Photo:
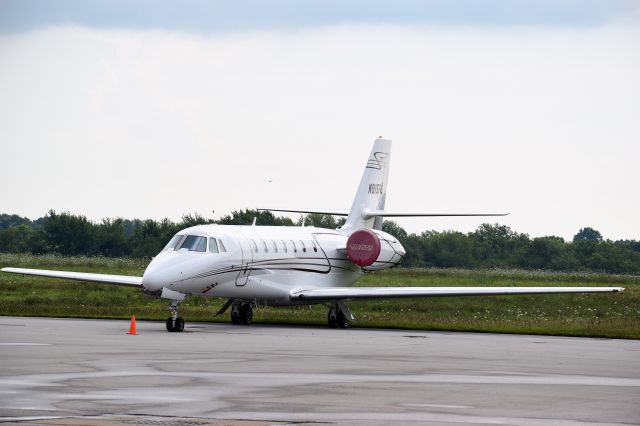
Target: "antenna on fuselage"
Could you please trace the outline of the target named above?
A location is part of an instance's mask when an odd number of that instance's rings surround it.
[[[255,215],[252,222],[252,226],[256,226],[257,217]]]
[[[302,218],[302,227],[305,227],[306,217],[306,215],[303,215]]]

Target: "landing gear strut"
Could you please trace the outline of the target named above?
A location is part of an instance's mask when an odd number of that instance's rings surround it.
[[[172,301],[170,306],[171,316],[167,319],[166,323],[166,327],[168,332],[182,332],[184,329],[185,323],[184,319],[178,316],[178,311],[179,301]]]
[[[328,313],[328,325],[332,328],[341,328],[345,329],[349,327],[349,323],[350,319],[353,319],[353,316],[344,303],[339,301],[336,301],[331,303]]]
[[[231,320],[233,324],[241,324],[248,325],[252,323],[253,317],[253,311],[252,307],[250,303],[242,302],[237,302],[233,304],[231,312]]]

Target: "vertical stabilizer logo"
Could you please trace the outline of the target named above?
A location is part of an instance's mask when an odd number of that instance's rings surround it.
[[[388,158],[388,153],[382,152],[374,152],[371,158],[368,160],[366,168],[369,168],[377,170],[383,170],[386,164],[387,156]]]

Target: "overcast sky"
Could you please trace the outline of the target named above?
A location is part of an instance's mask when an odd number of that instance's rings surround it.
[[[506,218],[484,220],[502,223],[532,236],[557,235],[569,239],[582,227],[591,226],[610,239],[640,239],[639,161],[640,157],[640,1],[249,1],[219,2],[5,1],[0,1],[0,212],[38,218],[51,209],[82,214],[96,221],[106,217],[179,219],[186,212],[219,217],[236,209],[262,207],[349,209],[375,136],[393,139],[387,209],[432,212],[511,212]],[[398,222],[411,232],[433,229],[474,230],[483,220],[476,218],[402,219]]]

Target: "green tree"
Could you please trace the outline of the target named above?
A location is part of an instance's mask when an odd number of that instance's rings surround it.
[[[97,248],[100,254],[110,257],[116,257],[129,256],[130,254],[124,219],[120,218],[113,220],[108,218],[103,220],[101,224],[97,226],[96,238]]]
[[[194,226],[206,224],[215,223],[215,221],[211,219],[206,219],[202,216],[196,213],[192,214],[182,215],[182,221],[178,225],[179,228],[186,228]]]
[[[446,231],[441,233],[433,232],[428,236],[426,243],[428,256],[430,257],[430,266],[443,267],[469,267],[473,265],[473,253],[471,239],[465,234],[455,231]]]
[[[473,254],[476,266],[487,267],[511,267],[515,266],[525,253],[530,240],[526,234],[519,234],[511,230],[508,226],[496,224],[492,225],[488,224],[482,224],[477,230],[472,233],[468,234],[472,241],[473,247]]]
[[[11,226],[4,229],[0,229],[0,252],[23,253],[32,252],[32,246],[35,246],[38,236],[36,231],[30,226],[25,224],[21,224],[16,226]],[[37,253],[39,247],[34,247]]]
[[[521,257],[518,266],[531,269],[566,269],[562,266],[568,266],[560,263],[561,258],[565,264],[569,259],[565,259],[564,252],[568,251],[566,248],[566,244],[562,238],[553,236],[537,237],[530,241],[525,251],[524,256]]]
[[[307,214],[300,218],[296,221],[296,225],[301,226],[304,218],[304,222],[305,226],[312,226],[320,228],[335,229],[344,224],[344,217],[336,220],[334,216],[326,214],[313,213],[311,214]]]
[[[615,244],[610,241],[606,241],[599,244],[595,247],[591,257],[588,260],[588,267],[593,270],[609,273],[640,273],[640,253],[627,250],[620,246]]]
[[[596,242],[602,242],[603,238],[600,232],[594,229],[589,227],[581,228],[578,233],[573,237],[573,242],[583,241]]]
[[[176,232],[180,229],[178,225],[166,218],[159,222],[149,219],[142,222],[140,226],[135,228],[134,232],[129,240],[129,251],[133,257],[151,257],[156,255],[167,243]]]
[[[43,231],[44,239],[50,251],[66,255],[92,255],[96,253],[96,227],[85,216],[79,215],[73,215],[68,212],[57,213],[51,209],[46,216],[43,226]]]
[[[407,239],[408,235],[406,231],[394,221],[388,220],[384,220],[382,227],[382,231],[394,236],[402,243]]]
[[[263,226],[293,226],[294,224],[290,218],[284,217],[276,217],[271,211],[261,211],[248,209],[244,210],[233,211],[230,215],[223,216],[216,222],[220,224],[239,225],[250,225],[253,223],[253,219],[256,218],[256,224]]]
[[[0,214],[0,230],[21,225],[26,225],[31,226],[32,222],[28,218],[19,216],[14,214],[8,215],[10,214]]]

